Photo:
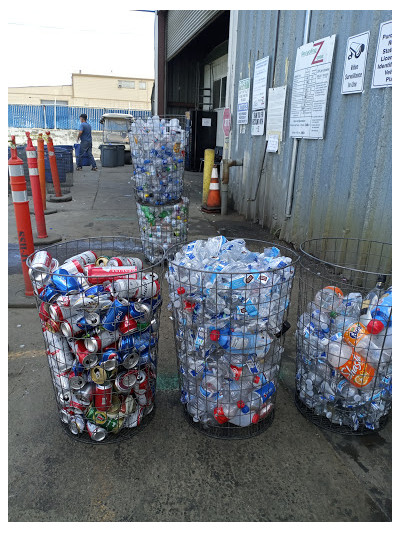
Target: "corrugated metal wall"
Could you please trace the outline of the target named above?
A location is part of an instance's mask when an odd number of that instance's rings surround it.
[[[166,56],[168,61],[203,28],[214,18],[220,13],[220,11],[202,10],[175,10],[171,11],[168,11],[167,18]]]
[[[392,111],[391,106],[392,88],[370,89],[380,23],[392,19],[392,11],[312,11],[309,42],[336,33],[336,40],[324,140],[299,140],[292,214],[291,218],[285,218],[285,209],[293,141],[289,136],[289,123],[292,81],[297,48],[302,45],[305,11],[274,11],[239,11],[232,119],[231,159],[245,159],[243,168],[233,167],[230,172],[229,194],[236,210],[252,220],[262,222],[279,237],[296,244],[308,239],[323,236],[347,236],[391,242],[391,142]],[[249,123],[244,134],[240,133],[236,121],[237,89],[239,79],[254,76],[254,61],[269,54],[270,60],[268,87],[288,85],[284,137],[279,154],[267,154],[256,195],[265,146],[265,136],[251,137]],[[340,94],[347,37],[370,30],[370,36],[364,93],[349,95]],[[254,195],[257,200],[249,201]]]

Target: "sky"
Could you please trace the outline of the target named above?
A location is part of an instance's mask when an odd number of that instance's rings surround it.
[[[7,80],[7,87],[35,85],[50,85],[71,84],[71,74],[80,70],[84,73],[132,77],[154,78],[154,12],[138,12],[134,10],[146,6],[147,2],[136,2],[132,0],[79,0],[69,0],[65,2],[42,0],[38,3],[33,0],[18,0],[18,10],[13,8],[9,9],[7,19],[7,44],[12,43],[13,54],[7,54],[8,67]]]

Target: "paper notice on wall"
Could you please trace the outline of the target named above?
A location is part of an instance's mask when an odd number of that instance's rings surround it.
[[[267,120],[266,131],[267,137],[271,132],[278,133],[280,141],[283,137],[283,129],[284,119],[286,100],[287,86],[281,86],[283,87],[270,88],[268,92],[268,97]]]
[[[279,148],[279,135],[277,134],[270,134],[268,137],[267,152],[277,152]]]
[[[265,109],[266,105],[266,94],[268,74],[269,56],[267,56],[255,62],[254,78],[253,83],[252,110]]]
[[[250,78],[239,80],[238,89],[237,117],[237,124],[248,124],[248,115],[250,92]]]
[[[379,88],[392,86],[392,21],[381,23],[377,47],[371,88]]]
[[[211,127],[211,118],[202,118],[202,126],[209,127]]]
[[[252,122],[251,135],[263,135],[264,133],[265,115],[265,110],[264,109],[262,110],[253,111],[252,114]]]
[[[326,113],[326,106],[329,87],[335,40],[336,35],[332,35],[302,46],[298,48],[297,52],[293,82],[290,119],[290,136],[296,138],[323,139]]]

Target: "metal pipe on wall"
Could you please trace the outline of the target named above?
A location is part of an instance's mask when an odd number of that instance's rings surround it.
[[[290,218],[292,210],[293,198],[295,175],[296,165],[297,161],[298,145],[299,139],[294,137],[293,141],[291,163],[287,195],[286,207],[285,214],[286,218]],[[303,45],[308,43],[309,36],[310,25],[311,15],[311,10],[307,10],[305,17],[304,29],[303,38]]]

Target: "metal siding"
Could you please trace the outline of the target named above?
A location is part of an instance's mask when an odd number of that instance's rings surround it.
[[[168,61],[178,52],[208,23],[220,13],[220,11],[200,10],[173,10],[167,12],[167,26],[166,49],[166,55]]]
[[[336,33],[336,40],[325,126],[324,140],[300,140],[296,168],[292,216],[286,220],[285,208],[293,141],[289,136],[289,122],[292,85],[296,50],[302,45],[305,11],[280,11],[275,72],[275,86],[273,80],[277,11],[239,11],[238,35],[232,116],[231,159],[244,159],[244,167],[231,167],[229,192],[236,209],[250,219],[262,221],[264,211],[264,224],[274,233],[289,242],[297,244],[304,240],[324,236],[342,236],[391,241],[391,88],[370,89],[380,23],[392,19],[391,11],[312,11],[309,42]],[[238,80],[249,76],[253,82],[254,60],[270,55],[269,87],[288,84],[284,134],[280,154],[267,154],[256,202],[248,202],[247,198],[256,191],[259,172],[265,145],[265,136],[251,138],[249,123],[244,134],[239,134],[239,127],[235,124]],[[346,43],[349,36],[370,30],[370,38],[364,90],[363,94],[341,95],[341,85]],[[287,81],[285,77],[286,58],[289,62]]]

